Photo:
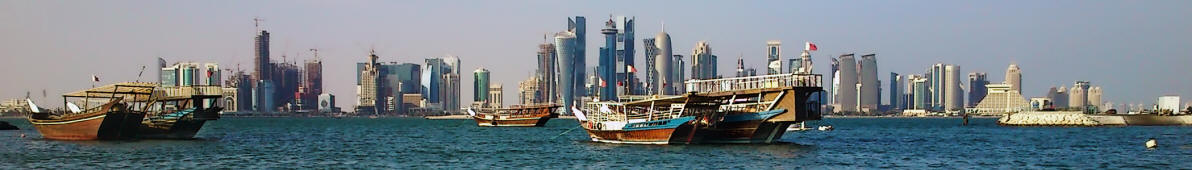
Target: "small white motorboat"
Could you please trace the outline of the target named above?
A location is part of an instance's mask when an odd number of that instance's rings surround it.
[[[818,130],[823,131],[830,131],[834,130],[834,127],[830,125],[826,125],[824,126],[820,126],[819,125]]]

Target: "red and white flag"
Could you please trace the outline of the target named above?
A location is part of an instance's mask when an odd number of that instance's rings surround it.
[[[628,72],[635,73],[637,72],[635,68],[631,65],[627,65],[626,67],[627,67],[626,69]]]
[[[101,81],[100,80],[98,76],[94,75],[92,75],[92,81],[97,82]]]
[[[811,42],[806,42],[805,50],[808,51],[817,51],[817,46]]]
[[[604,79],[600,79],[600,86],[603,87],[607,87],[607,83]]]

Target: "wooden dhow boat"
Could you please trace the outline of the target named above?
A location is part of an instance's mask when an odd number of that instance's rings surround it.
[[[154,105],[153,111],[147,113],[140,127],[138,136],[141,138],[158,139],[192,139],[205,123],[210,120],[216,120],[220,118],[219,113],[223,108],[219,106],[218,99],[222,97],[222,88],[215,86],[183,86],[179,87],[161,87],[158,91],[161,95],[154,98]]]
[[[468,109],[469,115],[476,121],[478,126],[487,127],[539,127],[544,126],[547,121],[553,118],[557,118],[558,114],[554,111],[561,106],[551,104],[549,105],[515,106],[510,108],[488,109],[480,109],[478,110]]]
[[[35,128],[45,139],[66,140],[104,140],[127,139],[135,137],[137,129],[145,114],[143,110],[147,107],[156,85],[147,83],[117,83],[80,91],[64,94],[64,104],[70,110],[59,114],[35,111],[28,119]],[[83,103],[81,107],[72,102],[78,102]]]
[[[704,80],[693,80],[686,82],[688,93],[680,96],[661,97],[629,102],[592,102],[585,104],[585,109],[571,108],[573,112],[593,141],[611,143],[646,144],[735,143],[773,143],[778,141],[790,125],[808,120],[819,120],[821,101],[824,92],[820,86],[820,76],[813,74],[780,74],[772,75]]]

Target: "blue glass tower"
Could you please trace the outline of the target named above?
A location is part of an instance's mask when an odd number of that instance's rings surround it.
[[[618,31],[614,21],[610,19],[606,24],[606,27],[600,31],[605,37],[605,46],[600,48],[599,64],[597,68],[598,76],[600,78],[597,84],[599,88],[598,92],[599,99],[603,101],[614,101],[617,99],[616,95],[617,87],[617,66],[617,35]]]
[[[576,17],[568,19],[568,31],[572,33],[572,37],[570,41],[574,41],[572,56],[576,59],[571,62],[574,72],[566,72],[573,74],[572,81],[575,82],[571,88],[574,92],[576,96],[586,96],[584,84],[578,82],[584,82],[587,76],[585,68],[589,68],[586,65],[586,18],[582,16],[576,16]],[[562,51],[557,51],[557,53],[562,53]]]

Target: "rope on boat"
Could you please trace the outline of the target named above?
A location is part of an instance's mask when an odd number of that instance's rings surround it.
[[[574,130],[580,127],[581,126],[577,126],[577,127],[572,128],[556,136],[551,138],[551,140],[553,140],[565,134],[569,133],[569,132]]]

